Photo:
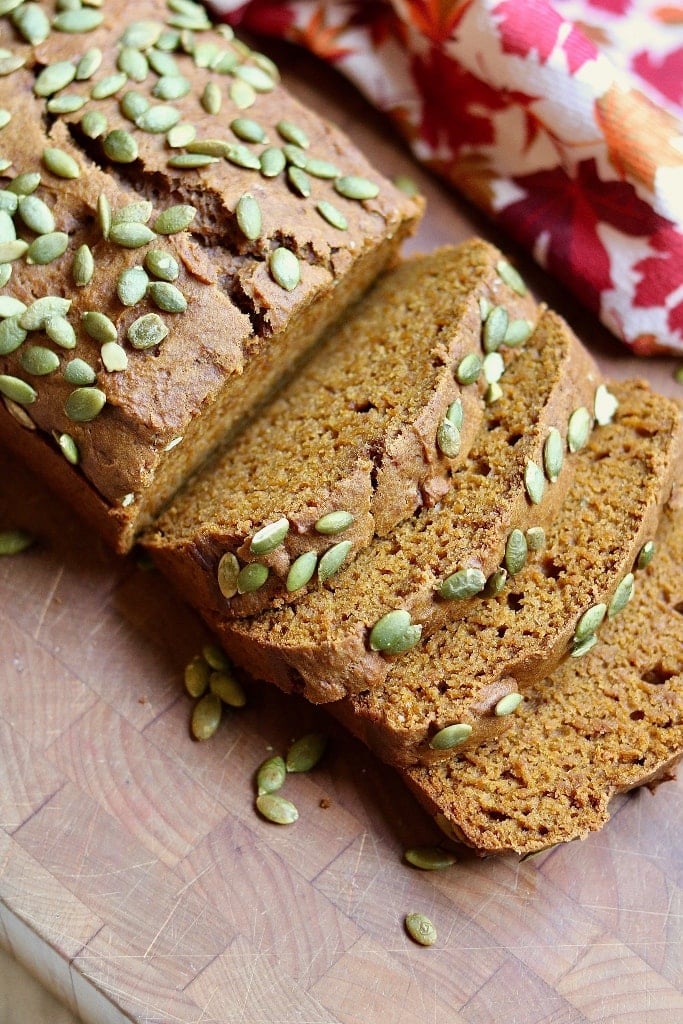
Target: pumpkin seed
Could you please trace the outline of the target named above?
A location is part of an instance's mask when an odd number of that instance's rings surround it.
[[[621,581],[617,587],[609,604],[607,612],[608,618],[612,618],[622,611],[630,601],[634,592],[635,579],[633,573],[628,573]]]
[[[248,169],[259,170],[261,166],[259,157],[241,143],[231,143],[226,147],[224,155],[227,160],[237,166]]]
[[[287,773],[304,773],[310,771],[319,763],[327,747],[327,737],[320,733],[310,733],[295,741],[289,748],[286,755],[285,764]]]
[[[75,79],[76,67],[71,61],[65,60],[46,66],[37,76],[33,86],[33,91],[36,96],[44,98],[50,96],[66,87]]]
[[[551,483],[556,482],[559,477],[562,468],[564,456],[564,443],[559,431],[555,428],[551,428],[544,444],[543,455],[543,459],[546,476]]]
[[[408,914],[405,919],[405,927],[408,934],[417,944],[424,946],[429,946],[433,945],[437,938],[437,932],[432,922],[424,914],[412,912]]]
[[[229,672],[225,670],[212,671],[210,678],[210,688],[211,692],[220,698],[223,703],[231,707],[242,707],[246,705],[247,701],[246,695],[243,688],[236,678]]]
[[[94,369],[83,359],[77,358],[69,362],[64,368],[63,375],[66,381],[71,384],[78,387],[83,387],[94,383],[96,379],[96,374]]]
[[[320,200],[316,205],[316,210],[323,218],[328,223],[339,230],[348,230],[348,222],[345,216],[331,203],[325,200]]]
[[[79,178],[81,173],[79,165],[72,156],[61,149],[54,147],[48,147],[43,150],[42,160],[45,166],[51,173],[60,178],[69,179],[74,179]]]
[[[598,603],[588,608],[579,619],[575,628],[574,635],[574,641],[583,641],[589,636],[595,633],[604,620],[607,609],[606,603]]]
[[[11,215],[5,210],[0,210],[0,242],[16,241],[16,229]],[[31,199],[36,198],[32,196],[26,198]],[[49,212],[49,208],[45,207]]]
[[[575,639],[570,653],[570,657],[577,658],[585,656],[598,642],[598,637],[594,634],[589,634],[586,638],[580,641]]]
[[[15,213],[18,207],[18,195],[15,193],[4,189],[0,191],[0,209],[12,215]]]
[[[257,793],[259,796],[274,793],[280,789],[284,783],[286,778],[286,768],[284,759],[279,755],[275,755],[265,760],[259,767],[256,774],[256,779]]]
[[[405,851],[404,858],[409,864],[422,870],[441,870],[454,865],[457,861],[455,856],[442,848],[434,846],[413,847]]]
[[[600,384],[596,390],[594,400],[594,414],[596,422],[600,426],[606,425],[612,421],[619,404],[617,399],[608,389],[605,384]]]
[[[272,91],[275,87],[276,83],[271,76],[267,72],[260,68],[249,65],[240,65],[235,70],[235,75],[238,80],[249,85],[256,93],[267,93]]]
[[[297,809],[293,803],[276,793],[268,793],[259,794],[256,799],[256,807],[260,814],[267,820],[273,823],[281,825],[293,824],[299,817]]]
[[[91,251],[88,245],[83,244],[76,250],[72,264],[72,275],[75,285],[79,287],[85,287],[90,281],[94,272],[94,259]]]
[[[289,166],[287,174],[288,180],[296,193],[305,198],[309,197],[311,193],[311,187],[309,178],[303,170],[293,166]]]
[[[288,291],[294,290],[301,281],[301,271],[299,261],[293,252],[287,248],[280,246],[271,253],[269,263],[271,275],[279,286]]]
[[[4,16],[9,14],[23,3],[25,0],[0,0],[0,16]]]
[[[160,281],[154,281],[149,284],[148,293],[155,305],[161,310],[170,313],[180,313],[186,311],[188,304],[186,298],[178,288],[172,284]]]
[[[18,349],[27,337],[27,332],[19,325],[17,316],[7,318],[0,322],[0,356],[4,356],[9,354]]]
[[[45,13],[37,3],[27,3],[13,10],[11,17],[11,21],[20,34],[29,44],[36,45],[47,39],[50,33],[50,25]]]
[[[172,254],[164,250],[154,249],[147,251],[144,262],[147,269],[152,275],[161,280],[172,282],[178,278],[180,270],[179,265],[177,261]]]
[[[179,122],[181,115],[180,111],[176,107],[156,105],[157,106],[150,106],[136,118],[135,123],[138,128],[152,134],[165,134]]]
[[[239,572],[237,580],[237,591],[240,595],[254,592],[258,590],[266,583],[269,573],[268,567],[260,563],[253,562],[246,565]]]
[[[28,532],[18,529],[0,531],[0,556],[11,556],[22,552],[30,547],[34,542],[34,538]]]
[[[212,63],[211,69],[220,74],[232,74],[239,61],[238,55],[230,51],[218,52]]]
[[[101,65],[103,57],[102,51],[98,47],[94,47],[87,50],[78,61],[76,68],[75,79],[78,81],[88,80],[97,71]]]
[[[124,248],[134,249],[139,248],[154,240],[156,234],[147,225],[135,222],[124,222],[111,226],[109,232],[109,239],[116,244]]]
[[[393,182],[395,188],[396,188],[405,195],[412,198],[419,194],[419,187],[415,181],[409,175],[401,174],[394,177]]]
[[[289,521],[284,517],[274,522],[266,525],[256,532],[253,536],[250,545],[250,552],[256,555],[260,555],[268,553],[274,550],[281,545],[290,530]]]
[[[50,99],[47,104],[47,109],[49,113],[60,114],[66,114],[75,112],[83,107],[87,102],[87,98],[78,94],[72,93],[64,93]]]
[[[202,697],[208,688],[211,670],[209,665],[201,655],[195,655],[185,668],[184,673],[184,683],[187,693],[192,697],[196,699]]]
[[[447,417],[441,421],[437,431],[436,442],[438,447],[443,454],[449,458],[455,458],[459,454],[461,447],[461,435],[459,430]]]
[[[169,52],[175,51],[178,47],[180,43],[180,34],[174,30],[164,30],[157,39],[155,46],[158,51]]]
[[[533,331],[533,324],[529,321],[525,319],[514,319],[508,324],[503,341],[503,344],[508,347],[517,347],[524,344],[530,337]]]
[[[468,599],[480,593],[486,585],[486,578],[480,568],[465,568],[454,573],[444,580],[439,589],[440,595],[447,600],[463,600]]]
[[[137,82],[144,82],[149,73],[149,63],[143,52],[131,47],[123,47],[119,53],[117,60],[117,67],[121,73],[125,74],[129,78]]]
[[[641,570],[647,567],[654,557],[656,547],[654,541],[650,540],[645,543],[638,554],[636,561],[636,568]]]
[[[503,358],[497,350],[489,353],[484,357],[482,364],[482,369],[484,378],[488,384],[498,383],[504,373],[505,365]]]
[[[238,109],[243,110],[250,108],[256,102],[256,93],[250,84],[241,80],[236,80],[230,84],[229,94],[230,98]]]
[[[545,490],[545,479],[543,473],[536,463],[532,460],[527,460],[524,477],[526,491],[530,501],[534,504],[541,503]]]
[[[77,10],[59,12],[52,21],[52,28],[66,33],[77,34],[93,31],[102,23],[104,16],[102,12],[92,8],[84,7]]]
[[[64,406],[65,413],[73,422],[88,422],[94,419],[101,411],[106,403],[106,395],[98,388],[85,386],[78,388],[69,395]]]
[[[93,339],[101,343],[112,341],[116,341],[118,334],[116,326],[109,317],[97,311],[87,311],[82,314],[82,322],[86,332]]]
[[[195,15],[185,15],[179,14],[168,17],[167,21],[170,26],[190,31],[202,31],[210,29],[211,25],[207,18],[205,13],[203,11]]]
[[[44,376],[52,373],[59,368],[59,357],[51,350],[42,346],[28,346],[22,350],[19,360],[21,366],[27,373],[37,376]]]
[[[12,265],[9,263],[2,263],[0,266],[0,289],[6,286],[10,279],[12,271]]]
[[[309,158],[306,152],[297,146],[290,144],[286,144],[282,146],[282,151],[288,163],[303,170],[306,166]]]
[[[10,295],[0,295],[0,317],[15,317],[23,315],[28,307],[20,300]]]
[[[246,238],[250,240],[255,240],[260,236],[262,228],[262,218],[260,206],[257,200],[250,193],[246,193],[241,196],[236,205],[235,211],[237,223],[240,229]]]
[[[102,145],[103,150],[107,158],[116,163],[133,163],[138,157],[138,147],[137,142],[133,136],[127,131],[120,129],[114,129],[105,136]]]
[[[26,64],[26,57],[18,54],[10,54],[5,51],[6,55],[0,57],[0,77],[5,77],[15,72]]]
[[[149,283],[149,279],[144,269],[138,266],[134,266],[126,269],[119,276],[117,282],[117,295],[122,304],[126,306],[132,306],[136,304],[144,298]]]
[[[122,346],[115,341],[109,341],[102,344],[100,351],[100,355],[105,369],[110,372],[121,372],[126,370],[128,366],[128,357]]]
[[[405,609],[396,609],[387,613],[377,621],[370,632],[369,641],[370,650],[389,653],[397,653],[396,648],[401,646],[406,633],[412,625],[411,616]]]
[[[199,741],[205,741],[211,738],[216,732],[220,724],[222,716],[222,703],[215,694],[209,693],[203,696],[194,707],[191,718],[191,731],[194,738]]]
[[[149,313],[135,320],[128,328],[127,337],[134,348],[138,350],[146,350],[157,346],[165,339],[170,331],[162,319],[156,313]]]
[[[180,75],[180,70],[177,62],[173,56],[169,52],[161,50],[157,47],[148,51],[147,56],[150,65],[157,74],[162,77],[174,77]]]
[[[284,169],[286,165],[286,159],[284,154],[281,149],[274,147],[269,147],[261,153],[259,159],[261,174],[267,178],[272,178],[278,176]]]
[[[430,748],[437,750],[449,750],[460,745],[470,737],[473,731],[472,726],[468,723],[454,723],[439,730],[431,739],[429,744]]]
[[[522,530],[518,529],[513,529],[507,538],[504,561],[504,566],[510,575],[515,575],[521,571],[526,564],[528,555],[528,547],[526,537]]]
[[[483,593],[486,597],[493,597],[500,593],[504,588],[507,582],[509,575],[507,570],[501,567],[490,575],[487,580]]]
[[[119,224],[124,222],[147,223],[153,211],[153,204],[147,200],[130,202],[112,214],[112,224]]]
[[[517,709],[524,699],[521,693],[513,692],[515,693],[509,693],[500,699],[496,704],[494,710],[495,717],[504,717],[510,715]]]
[[[120,41],[122,45],[131,47],[142,50],[146,50],[154,45],[165,27],[162,22],[151,20],[137,20],[127,25],[122,36]]]
[[[232,598],[238,591],[238,581],[240,570],[239,562],[235,555],[230,552],[226,552],[221,558],[218,564],[217,573],[217,580],[219,588],[223,596],[228,599]]]
[[[211,668],[216,671],[228,671],[232,668],[231,663],[224,651],[218,645],[211,643],[203,645],[202,651],[202,655],[204,659]]]
[[[41,182],[41,176],[39,172],[25,172],[18,175],[5,187],[7,191],[20,195],[28,195],[32,193],[37,189]]]
[[[121,98],[119,102],[119,107],[123,115],[129,120],[135,122],[150,108],[150,103],[147,97],[143,94],[135,90],[128,90]]]
[[[49,338],[60,347],[66,350],[73,350],[76,346],[76,337],[74,329],[69,321],[65,317],[58,316],[48,320],[45,326],[45,330]]]
[[[196,67],[205,69],[210,67],[212,62],[218,53],[218,46],[212,42],[205,42],[197,44],[194,48],[192,56]]]
[[[482,369],[482,359],[475,353],[469,353],[460,361],[456,370],[456,379],[460,384],[467,385],[474,383],[478,378]]]
[[[539,526],[537,527],[531,527],[526,531],[526,535],[528,550],[535,553],[544,549],[546,541],[546,535],[545,530]]]
[[[26,405],[31,404],[37,399],[37,393],[31,385],[19,378],[10,375],[0,374],[0,393],[7,398],[20,405]]]
[[[501,279],[514,291],[520,296],[524,296],[527,292],[527,288],[523,279],[519,273],[507,260],[501,259],[496,263],[496,270]]]
[[[280,120],[276,125],[276,129],[278,133],[285,142],[289,142],[303,149],[309,148],[310,142],[308,137],[304,130],[293,122],[288,120]]]
[[[337,178],[340,173],[339,169],[334,165],[327,161],[320,159],[312,158],[308,158],[304,165],[304,170],[313,177],[327,180]]]
[[[593,423],[593,419],[591,414],[587,408],[582,406],[574,410],[569,418],[567,434],[567,444],[569,452],[574,453],[582,449],[586,444],[592,428]]]
[[[178,123],[171,128],[167,133],[166,138],[167,144],[172,148],[182,148],[191,143],[196,137],[196,129],[193,124],[185,123]]]
[[[503,394],[502,388],[498,382],[494,382],[487,386],[484,396],[484,400],[487,405],[491,405],[502,398]]]
[[[352,547],[351,541],[342,541],[335,545],[323,554],[318,563],[318,578],[321,584],[325,582],[340,569]]]
[[[93,100],[101,100],[109,97],[113,95],[117,92],[127,83],[128,77],[124,72],[120,71],[107,76],[94,84],[90,91],[90,95]]]
[[[206,83],[200,101],[203,108],[209,115],[216,116],[220,112],[222,101],[222,95],[219,87],[215,81],[210,81]]]
[[[69,245],[69,236],[63,232],[53,232],[41,235],[32,242],[26,252],[26,260],[28,264],[46,265],[63,255]]]
[[[2,403],[7,411],[19,424],[23,428],[32,431],[37,431],[36,425],[27,412],[25,408],[3,396]]]
[[[314,551],[309,551],[301,554],[291,565],[286,580],[286,588],[289,593],[295,592],[301,589],[309,583],[315,572],[317,564],[317,553]]]
[[[380,190],[378,185],[366,178],[354,175],[347,175],[336,178],[334,182],[334,188],[341,195],[346,198],[362,201],[372,199],[378,195]]]
[[[34,301],[21,316],[20,325],[27,331],[44,329],[47,320],[55,316],[65,316],[71,305],[71,300],[56,296],[44,296]]]
[[[168,161],[168,166],[180,169],[198,169],[218,162],[218,158],[204,154],[194,154],[186,153],[171,157]]]
[[[674,379],[679,383],[683,384],[683,366],[679,366],[674,370],[673,375]]]
[[[153,225],[154,232],[166,235],[181,232],[187,230],[194,219],[196,215],[197,211],[195,207],[190,205],[180,204],[169,207],[159,215]]]
[[[163,76],[157,80],[151,92],[155,98],[165,101],[181,99],[189,93],[191,88],[190,81],[180,74],[171,76]]]
[[[58,445],[66,461],[73,465],[77,465],[80,460],[80,453],[77,445],[73,438],[68,433],[63,433],[58,436]]]
[[[323,535],[335,535],[345,531],[353,524],[355,517],[350,512],[342,510],[336,510],[322,516],[315,522],[314,527],[315,531]]]
[[[110,202],[104,193],[100,193],[97,202],[97,218],[104,240],[108,239],[111,227],[112,215]]]
[[[506,308],[499,305],[493,307],[484,322],[482,334],[482,345],[485,352],[490,353],[497,351],[503,342],[505,337],[509,322],[509,317]]]
[[[243,141],[253,143],[263,143],[267,142],[265,129],[256,121],[252,119],[244,117],[240,117],[233,119],[230,123],[230,128],[234,135]]]

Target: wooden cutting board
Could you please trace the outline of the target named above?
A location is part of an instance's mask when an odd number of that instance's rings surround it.
[[[509,1024],[576,1024],[587,1021],[651,1024],[683,1022],[682,966],[683,786],[676,782],[621,798],[604,832],[520,863],[515,859],[481,860],[463,851],[458,864],[442,873],[420,873],[401,862],[406,846],[440,840],[438,832],[390,771],[318,710],[255,683],[245,709],[229,714],[211,742],[197,745],[188,734],[190,702],[182,690],[183,667],[209,638],[201,623],[153,570],[110,553],[18,463],[0,454],[0,525],[26,527],[39,541],[22,556],[0,560],[0,941],[87,1023],[330,1024],[487,1024],[502,1017]],[[539,296],[564,313],[614,376],[641,374],[670,394],[683,391],[672,379],[673,360],[638,362],[628,357],[553,284],[457,199],[415,167],[379,119],[329,72],[284,50],[277,55],[295,92],[342,124],[388,175],[411,173],[428,196],[428,215],[410,250],[425,249],[480,233],[511,251]],[[254,812],[254,770],[264,758],[312,728],[330,734],[329,753],[311,775],[288,778],[285,791],[299,807],[300,821],[285,829],[264,822]],[[401,921],[413,909],[431,916],[439,939],[430,949],[416,947],[405,935]]]

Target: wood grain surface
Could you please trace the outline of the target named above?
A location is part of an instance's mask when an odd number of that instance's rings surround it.
[[[683,1021],[682,885],[683,787],[676,782],[619,799],[608,827],[586,840],[527,859],[480,859],[462,850],[457,864],[445,872],[421,873],[401,861],[405,846],[439,841],[440,835],[392,773],[328,719],[324,712],[251,683],[247,708],[228,714],[214,740],[200,745],[189,737],[190,700],[182,690],[183,667],[208,639],[204,626],[157,574],[131,558],[117,559],[19,463],[0,453],[0,527],[20,526],[36,534],[37,544],[20,556],[0,560],[0,942],[87,1024],[295,1024],[487,1024],[502,1019],[508,1024],[676,1024]],[[559,309],[615,376],[644,375],[670,394],[683,391],[672,379],[673,360],[637,362],[621,351],[566,295],[471,210],[413,165],[383,122],[330,73],[284,49],[275,51],[295,92],[340,123],[389,175],[411,173],[428,196],[428,216],[408,250],[426,249],[479,232],[511,252],[539,296]],[[254,771],[262,760],[311,728],[330,734],[329,751],[310,775],[288,777],[284,791],[299,807],[300,820],[287,828],[266,823],[254,811]],[[403,917],[414,909],[429,915],[439,932],[435,946],[420,949],[404,934]]]

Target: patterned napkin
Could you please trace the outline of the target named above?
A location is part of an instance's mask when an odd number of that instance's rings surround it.
[[[214,0],[214,10],[231,24],[297,41],[344,72],[372,102],[390,115],[418,158],[445,177],[530,251],[542,266],[562,281],[603,323],[637,353],[683,352],[683,7],[644,0],[403,0]]]

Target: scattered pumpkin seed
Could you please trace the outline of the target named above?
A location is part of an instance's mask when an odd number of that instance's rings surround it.
[[[501,399],[503,395],[503,390],[501,386],[498,382],[493,382],[487,386],[484,397],[484,400],[487,405],[490,405]]]
[[[178,262],[172,254],[164,250],[156,249],[147,250],[144,263],[147,270],[155,277],[161,280],[172,282],[178,278],[180,271]]]
[[[7,398],[20,405],[26,405],[31,404],[37,399],[37,393],[33,387],[22,379],[10,375],[0,374],[0,393]]]
[[[261,68],[250,65],[240,65],[235,70],[235,75],[237,79],[249,85],[256,93],[267,93],[273,91],[276,85],[273,77]]]
[[[184,671],[184,683],[187,693],[192,697],[196,699],[202,697],[207,690],[209,685],[209,680],[211,673],[211,668],[201,655],[195,655],[187,665]]]
[[[84,7],[79,9],[70,11],[62,11],[53,18],[52,27],[58,31],[73,34],[78,34],[93,31],[102,23],[104,16],[102,12],[90,7]]]
[[[468,353],[460,362],[456,370],[456,378],[459,383],[465,385],[473,384],[478,378],[482,369],[482,359],[475,353]]]
[[[506,544],[504,560],[504,566],[510,575],[516,575],[523,569],[526,564],[528,555],[528,546],[526,537],[523,531],[519,529],[513,529],[508,536]]]
[[[66,414],[73,422],[88,422],[94,419],[102,410],[106,402],[106,395],[97,387],[79,387],[68,396],[64,408]]]
[[[188,153],[204,155],[220,158],[226,157],[229,149],[232,144],[225,140],[214,138],[201,139],[187,143],[186,149]]]
[[[246,564],[240,571],[237,578],[237,591],[240,595],[254,592],[258,590],[266,583],[269,574],[269,570],[267,566],[256,562]]]
[[[198,210],[193,206],[184,204],[180,204],[169,207],[159,215],[153,225],[154,231],[160,234],[172,234],[187,230],[194,219]]]
[[[112,218],[112,224],[129,223],[147,223],[153,211],[153,205],[149,200],[133,201],[125,205],[113,213]]]
[[[102,63],[103,55],[102,50],[96,47],[92,47],[83,53],[76,66],[75,80],[80,81],[84,81],[90,79],[94,73],[98,70]]]
[[[108,341],[101,345],[100,354],[105,369],[110,372],[121,372],[126,370],[128,366],[128,356],[122,346],[115,341]]]
[[[166,139],[168,145],[172,148],[182,148],[193,142],[197,134],[195,126],[186,122],[176,124],[167,132]]]
[[[226,147],[224,155],[227,160],[237,166],[248,169],[259,170],[261,166],[259,157],[245,146],[243,143],[231,143]]]
[[[217,580],[219,588],[223,596],[228,599],[232,598],[238,591],[238,582],[240,570],[239,562],[236,556],[231,552],[226,552],[221,558],[218,564],[217,573]]]
[[[579,641],[575,638],[569,655],[574,658],[584,657],[598,642],[598,637],[594,634],[590,634],[584,639]]]
[[[301,281],[301,271],[299,261],[295,254],[286,247],[280,246],[271,253],[269,263],[271,275],[279,286],[288,291],[294,290]]]
[[[148,61],[153,70],[161,77],[174,77],[180,75],[180,70],[177,62],[170,52],[162,50],[158,46],[149,50],[147,54]]]
[[[63,433],[58,436],[57,440],[60,449],[66,461],[73,465],[77,465],[80,460],[80,453],[77,445],[73,438],[68,433]]]
[[[202,655],[209,666],[216,671],[227,671],[232,668],[231,663],[225,652],[217,644],[209,643],[203,646],[202,651]]]
[[[143,52],[131,47],[123,47],[118,54],[117,63],[118,70],[128,78],[139,83],[145,81],[149,73],[149,63]]]
[[[28,195],[32,193],[37,189],[41,182],[41,176],[39,172],[25,172],[18,175],[10,182],[5,187],[7,191],[20,195]]]
[[[168,101],[180,99],[186,96],[191,91],[191,84],[189,80],[180,74],[169,76],[165,75],[159,78],[152,89],[152,96],[163,101]]]
[[[116,244],[124,248],[134,249],[139,248],[154,240],[155,234],[147,225],[136,222],[122,222],[118,224],[112,224],[109,231],[109,239]]]
[[[199,68],[209,68],[219,51],[217,44],[213,42],[202,42],[195,45],[192,56],[195,66]]]
[[[230,128],[234,135],[243,141],[253,143],[264,143],[267,141],[266,132],[262,125],[258,122],[250,118],[242,117],[234,118],[230,123]]]
[[[5,210],[0,210],[0,242],[16,241],[16,229],[11,215]],[[35,199],[35,196],[25,197],[27,199]],[[49,208],[45,207],[50,213]]]
[[[82,314],[82,323],[87,334],[92,338],[102,344],[111,341],[116,341],[118,334],[116,326],[110,318],[98,311],[87,311]]]
[[[633,573],[628,573],[620,582],[615,591],[609,604],[607,612],[608,618],[612,618],[622,611],[630,601],[634,592],[635,579]]]
[[[456,857],[451,853],[439,847],[433,846],[413,847],[405,851],[404,858],[410,865],[422,870],[442,870],[453,865],[457,862]]]
[[[504,717],[514,713],[523,701],[523,695],[517,692],[512,693],[508,693],[497,702],[494,709],[494,713],[496,717]]]
[[[257,796],[256,801],[256,807],[260,814],[267,820],[273,823],[281,825],[293,824],[299,817],[298,812],[295,806],[291,801],[287,800],[276,793],[267,792]]]
[[[25,0],[0,0],[0,16],[5,16],[9,14],[23,3]]]
[[[160,316],[154,313],[148,313],[133,321],[127,331],[127,337],[134,348],[138,350],[146,350],[157,346],[165,339],[170,331]]]
[[[541,502],[545,491],[545,478],[543,472],[533,460],[527,460],[524,476],[525,486],[528,497],[533,504],[537,504]]]
[[[437,446],[444,455],[449,458],[456,458],[461,449],[461,435],[459,430],[448,418],[444,418],[439,425],[437,432],[436,439]]]
[[[463,600],[468,599],[480,593],[486,585],[486,578],[480,568],[465,568],[452,574],[444,580],[439,589],[440,595],[447,600]]]
[[[18,554],[29,548],[34,542],[34,537],[25,531],[18,529],[0,530],[0,556],[10,556]]]
[[[236,205],[235,212],[237,223],[240,229],[246,238],[250,240],[255,240],[260,236],[262,228],[262,218],[260,206],[257,200],[250,193],[246,193],[241,196]]]
[[[129,120],[135,123],[150,107],[150,101],[145,95],[135,90],[128,90],[121,98],[119,102],[119,107],[123,115]]]
[[[21,258],[28,250],[28,243],[21,239],[17,239],[8,242],[0,243],[0,262],[5,263],[10,263],[17,259]]]
[[[78,387],[84,387],[94,383],[96,379],[96,372],[86,361],[80,358],[77,358],[70,361],[64,368],[63,375],[66,381],[71,384]]]
[[[36,78],[33,87],[34,94],[38,97],[44,98],[62,90],[74,80],[76,72],[76,67],[71,61],[65,60],[48,65],[42,69]]]
[[[317,564],[317,554],[314,550],[300,554],[291,565],[286,580],[286,588],[289,593],[295,592],[301,589],[309,583],[315,572]]]
[[[303,149],[309,148],[310,142],[308,137],[305,131],[293,122],[288,120],[280,120],[276,125],[276,129],[278,133],[285,142],[293,143]]]
[[[155,45],[157,50],[165,52],[171,52],[176,50],[180,43],[180,33],[174,30],[164,30],[157,39]]]
[[[267,178],[272,178],[278,176],[284,169],[286,165],[286,159],[284,154],[281,149],[274,147],[269,147],[261,153],[259,159],[261,174]]]
[[[230,51],[217,52],[210,68],[220,74],[232,74],[239,61],[237,53]]]
[[[150,106],[136,118],[135,123],[138,128],[152,134],[165,134],[176,125],[180,122],[181,113],[176,107],[161,105]]]
[[[396,188],[405,195],[412,198],[419,194],[419,188],[414,179],[409,176],[404,174],[400,174],[393,179],[393,183]]]
[[[517,347],[522,345],[530,338],[533,331],[533,324],[529,321],[520,317],[509,322],[503,341],[503,344],[508,347]]]
[[[339,230],[348,230],[348,221],[341,211],[331,203],[326,200],[320,200],[316,205],[316,210],[323,218],[328,223]]]
[[[320,559],[318,565],[318,578],[321,584],[325,582],[341,568],[352,547],[351,541],[343,541],[338,543],[324,553]]]
[[[614,395],[609,391],[606,385],[600,384],[596,390],[594,400],[594,414],[596,422],[599,426],[604,426],[611,422],[618,407],[618,401]]]
[[[277,792],[282,786],[286,779],[286,768],[284,759],[279,755],[275,755],[265,760],[259,767],[256,774],[256,778],[257,794],[260,796]]]
[[[27,332],[19,325],[17,316],[8,317],[0,322],[0,356],[4,356],[9,354],[18,349],[27,337]]]
[[[500,593],[504,588],[509,577],[508,571],[501,567],[492,573],[488,578],[483,593],[487,597],[493,597]]]
[[[593,422],[593,417],[587,408],[582,406],[574,410],[569,418],[567,434],[567,444],[569,452],[574,453],[582,449],[586,444],[592,428]]]
[[[395,609],[381,617],[375,624],[370,632],[369,643],[371,650],[389,654],[402,653],[414,646],[421,639],[422,626],[413,624],[409,613],[403,609]]]
[[[653,540],[649,540],[644,544],[639,553],[636,560],[636,568],[639,570],[646,568],[651,562],[654,556],[656,548],[655,542]]]
[[[55,316],[65,316],[71,307],[71,300],[57,296],[43,296],[30,304],[22,314],[19,323],[27,331],[44,329],[47,320]]]
[[[526,295],[527,289],[525,282],[517,270],[507,260],[501,259],[496,263],[496,270],[501,279],[514,291],[521,296]]]
[[[128,77],[122,70],[102,78],[91,87],[90,95],[93,100],[101,100],[110,97],[119,91],[128,82]]]
[[[48,147],[43,150],[42,160],[45,166],[51,173],[58,177],[66,179],[74,179],[79,178],[81,173],[79,165],[74,158],[63,150],[55,147]]]
[[[305,735],[294,742],[289,748],[286,755],[285,764],[287,773],[304,773],[310,771],[319,763],[327,747],[327,737],[320,733],[313,732]]]
[[[503,306],[497,305],[492,308],[484,323],[482,333],[482,346],[485,352],[489,353],[496,352],[503,343],[509,323],[509,318],[507,310]]]
[[[218,158],[204,154],[197,154],[185,153],[171,157],[168,161],[168,166],[178,169],[190,170],[191,169],[199,169],[218,162]]]
[[[48,38],[50,31],[50,24],[45,13],[37,3],[25,3],[13,11],[11,17],[12,23],[26,41],[33,45],[39,44]]]
[[[28,264],[47,265],[64,254],[69,245],[69,236],[63,232],[53,232],[41,235],[31,242],[26,252],[26,260]]]
[[[220,698],[223,703],[231,707],[242,707],[246,705],[247,701],[245,691],[239,682],[230,671],[224,669],[211,672],[209,685],[211,692]]]
[[[12,273],[12,267],[11,263],[0,263],[0,288],[5,287],[9,281]]]
[[[432,749],[439,750],[449,750],[460,745],[470,737],[473,731],[472,726],[468,723],[454,723],[439,730],[431,739],[429,745]]]
[[[27,346],[22,351],[19,360],[21,366],[27,373],[37,376],[44,376],[52,373],[59,368],[59,357],[52,350],[42,346]]]
[[[323,535],[336,535],[348,529],[354,522],[355,518],[353,514],[347,511],[341,510],[336,510],[322,516],[315,522],[314,527],[315,531]]]
[[[186,311],[188,304],[186,298],[178,288],[173,284],[161,281],[154,281],[149,284],[148,293],[154,303],[160,310],[170,313],[180,313]]]
[[[26,305],[20,300],[10,295],[0,295],[0,317],[14,317],[23,315],[27,309]]]
[[[231,100],[239,110],[244,110],[249,108],[256,102],[256,93],[250,84],[242,80],[235,80],[230,84],[229,95]]]
[[[138,20],[130,23],[125,29],[120,41],[123,46],[130,46],[142,50],[146,50],[154,45],[165,27],[163,22],[151,20]]]
[[[433,945],[437,938],[437,932],[432,922],[424,914],[412,912],[407,915],[404,922],[407,933],[418,944],[427,947]]]
[[[193,710],[191,718],[191,733],[197,741],[205,741],[211,738],[216,732],[220,724],[222,716],[222,702],[215,694],[207,693],[199,699]]]
[[[309,178],[303,170],[293,166],[288,167],[287,176],[290,184],[296,193],[305,198],[309,197],[311,193],[311,186]]]
[[[575,641],[582,641],[596,632],[604,620],[607,608],[605,603],[598,603],[588,608],[579,619],[575,628],[574,635]]]
[[[505,364],[502,356],[497,350],[489,353],[484,357],[482,364],[482,369],[485,381],[489,384],[498,383],[503,375],[505,368]]]
[[[104,240],[108,239],[111,227],[112,215],[110,202],[104,193],[100,193],[97,202],[97,218]]]
[[[182,29],[188,31],[204,31],[212,27],[204,11],[199,8],[199,13],[192,15],[179,14],[168,17],[168,24],[173,27]]]
[[[139,266],[134,266],[122,271],[117,281],[117,295],[122,304],[126,306],[132,306],[138,303],[145,296],[149,282],[148,276],[143,268]]]
[[[550,483],[556,482],[559,477],[562,468],[564,457],[564,442],[560,433],[556,428],[551,428],[544,444],[543,453],[543,458],[545,473]]]
[[[5,55],[0,55],[0,77],[4,77],[10,75],[25,65],[26,61],[26,57],[18,54],[12,54],[5,51]]]
[[[673,374],[674,379],[679,383],[683,384],[683,365],[679,365],[674,371]]]
[[[335,179],[334,184],[334,188],[339,194],[346,198],[362,201],[372,199],[378,195],[380,190],[378,185],[370,180],[356,175],[345,175]]]
[[[282,151],[288,164],[292,165],[301,169],[305,168],[309,159],[305,151],[292,144],[288,143],[282,146]]]
[[[543,527],[538,526],[536,527],[531,527],[526,531],[526,535],[528,550],[535,553],[544,549],[546,541],[546,534]]]
[[[306,162],[303,169],[313,177],[328,180],[333,179],[338,177],[340,173],[339,169],[334,165],[327,161],[310,157]]]
[[[63,93],[50,99],[47,104],[47,112],[55,114],[63,114],[74,113],[83,107],[87,102],[87,98],[75,93]]]
[[[268,553],[274,550],[282,544],[289,531],[290,527],[289,520],[283,517],[277,521],[267,524],[256,532],[253,536],[250,545],[250,552],[255,555],[260,555]]]
[[[0,192],[0,209],[12,215],[15,213],[18,207],[18,195],[14,192],[12,192],[7,189],[2,189]]]

